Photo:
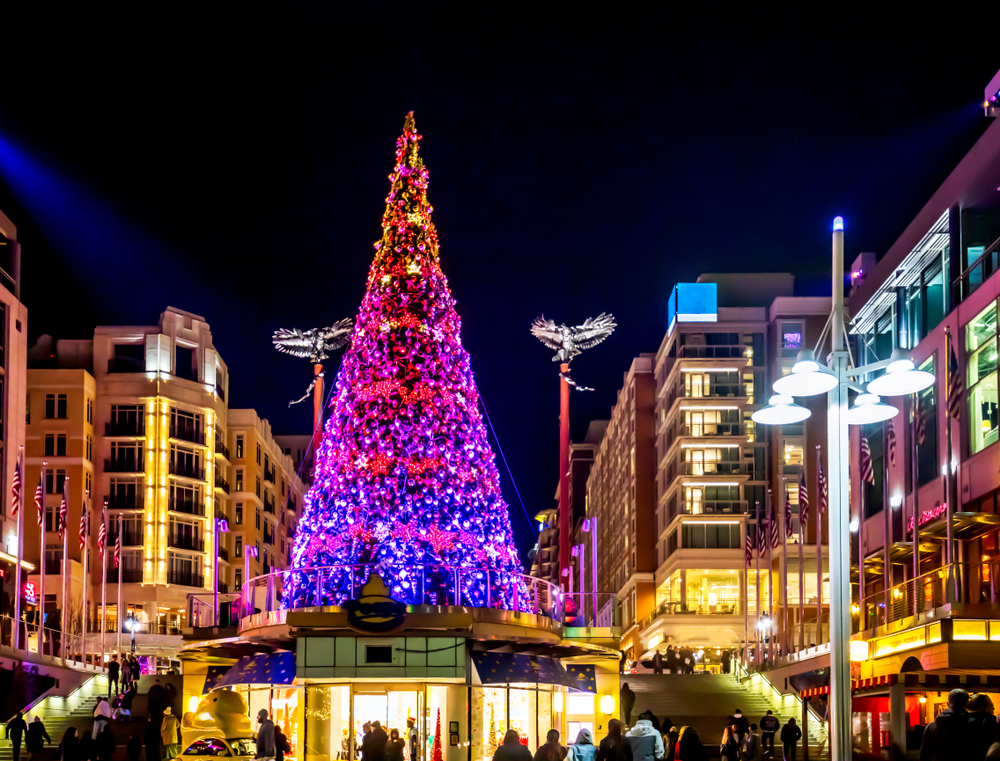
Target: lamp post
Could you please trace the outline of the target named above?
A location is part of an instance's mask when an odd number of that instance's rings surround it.
[[[801,422],[812,413],[807,409],[796,405],[791,397],[828,394],[827,445],[829,478],[830,614],[830,758],[849,758],[852,751],[852,717],[849,645],[851,634],[851,536],[848,499],[849,489],[848,424],[860,425],[884,421],[898,414],[898,408],[881,402],[878,396],[902,396],[927,388],[935,381],[932,374],[916,370],[911,360],[897,348],[889,359],[851,369],[844,327],[844,222],[838,215],[833,222],[832,245],[832,307],[828,323],[831,346],[828,366],[821,365],[810,350],[801,351],[791,373],[776,380],[773,385],[776,395],[767,406],[752,415],[755,422],[766,424],[785,424]],[[853,380],[884,368],[886,372],[863,387]],[[851,390],[859,393],[855,406],[848,410],[849,394]],[[824,342],[825,328],[816,349]]]
[[[215,619],[215,626],[218,627],[221,623],[221,614],[219,600],[219,546],[221,533],[228,533],[228,523],[226,519],[217,514],[215,518],[216,528],[214,535],[214,551],[215,549],[213,584],[214,589],[213,604]]]
[[[134,614],[134,611],[129,611],[129,615],[125,625],[130,634],[130,651],[133,655],[135,652],[135,631],[137,624]]]

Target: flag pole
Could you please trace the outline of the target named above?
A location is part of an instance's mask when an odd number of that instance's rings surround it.
[[[760,527],[760,505],[758,500],[755,504],[755,519],[756,523],[755,528],[756,534],[755,571],[756,601],[755,612],[758,617],[755,640],[756,642],[754,660],[755,665],[760,666],[761,662],[761,641],[760,632],[761,614],[760,607],[761,603],[760,576],[760,556],[762,548],[759,546],[761,534]]]
[[[39,514],[41,519],[40,527],[40,586],[38,604],[38,654],[42,656],[44,652],[45,622],[45,584],[46,576],[45,561],[46,539],[47,528],[46,523],[47,519],[45,503],[46,497],[46,488],[47,462],[43,460],[41,475],[40,487],[42,491],[42,501]]]
[[[892,508],[890,492],[890,467],[888,426],[892,424],[891,420],[883,423],[883,495],[884,529],[884,562],[883,575],[885,622],[888,623],[888,614],[890,603],[890,589],[892,585],[891,559],[890,554],[893,543],[892,538],[893,529],[892,524]],[[876,617],[876,625],[878,622],[878,617]]]
[[[773,665],[774,655],[774,640],[773,625],[775,620],[774,609],[773,564],[773,555],[774,543],[773,539],[775,527],[774,523],[775,519],[771,489],[769,487],[766,494],[768,533],[766,540],[767,554],[768,605],[769,606],[766,632],[767,636],[767,649],[768,663]]]
[[[22,609],[22,600],[24,587],[22,566],[23,562],[24,528],[24,514],[26,507],[24,497],[24,487],[26,474],[24,472],[24,446],[20,445],[17,464],[20,481],[18,488],[17,543],[17,560],[15,574],[15,613],[13,643],[15,650],[20,649],[21,643]]]
[[[744,641],[743,656],[742,660],[744,668],[748,665],[749,659],[749,628],[748,605],[749,562],[748,549],[750,545],[750,534],[749,517],[747,513],[743,523],[745,531],[744,544],[744,566],[743,581],[741,593],[741,602],[744,612]]]
[[[122,567],[119,547],[123,544],[122,535],[123,524],[121,511],[119,512],[118,519],[118,531],[116,543],[116,569],[118,573],[116,610],[116,651],[121,658],[121,643],[122,627],[124,620],[122,609]]]
[[[919,486],[918,448],[918,417],[922,414],[920,408],[920,400],[918,394],[913,393],[913,420],[911,442],[911,465],[913,498],[912,502],[913,536],[913,604],[912,615],[916,615],[916,611],[918,591],[919,561],[919,528],[918,524]]]
[[[945,326],[945,353],[947,365],[946,376],[947,380],[946,387],[947,391],[945,408],[946,432],[946,508],[946,562],[952,569],[945,598],[950,602],[958,602],[958,565],[954,563],[953,516],[957,507],[957,492],[952,463],[953,459],[952,428],[953,394],[961,394],[958,388],[958,374],[957,359],[953,374],[952,367],[952,358],[955,353],[949,326]],[[955,412],[957,417],[959,410],[956,403]]]
[[[783,634],[780,643],[781,651],[780,655],[787,656],[790,650],[789,623],[790,619],[788,607],[788,585],[787,540],[791,527],[790,523],[781,527],[782,550],[781,563],[781,601],[783,614],[782,618],[783,622],[782,627]],[[785,485],[785,498],[788,509],[783,517],[786,522],[790,517],[790,499],[787,482]]]
[[[805,646],[804,594],[804,544],[807,540],[807,521],[808,515],[803,516],[803,507],[808,504],[807,482],[805,477],[804,462],[800,468],[799,491],[799,527],[798,560],[799,604],[798,610],[799,624],[799,650],[803,650]]]
[[[62,528],[63,540],[63,551],[60,618],[61,628],[60,656],[64,660],[66,659],[68,634],[69,628],[68,624],[69,614],[69,576],[70,562],[68,550],[69,546],[68,513],[64,519],[61,505],[65,504],[68,512],[68,487],[69,477],[65,477],[64,481],[62,499],[60,510],[59,524]]]
[[[822,470],[821,457],[821,446],[816,444],[817,478],[817,490],[816,523],[817,603],[817,629],[815,645],[819,645],[822,640],[822,527],[823,488],[822,480],[819,476]]]
[[[103,665],[106,657],[106,633],[107,621],[106,602],[107,570],[106,555],[107,535],[106,518],[108,502],[108,498],[106,495],[104,498],[101,521],[105,535],[104,544],[101,550],[102,580],[101,603],[101,665]]]
[[[83,584],[82,599],[81,622],[82,641],[81,654],[85,665],[87,661],[87,646],[88,604],[89,570],[89,556],[90,512],[89,508],[90,494],[89,489],[86,493],[82,508],[84,514],[81,519],[85,521],[83,535],[83,552],[82,556],[83,568]]]

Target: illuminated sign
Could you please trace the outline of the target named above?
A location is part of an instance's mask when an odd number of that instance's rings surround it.
[[[678,283],[674,288],[668,300],[668,334],[672,332],[676,322],[717,322],[717,283]]]
[[[851,640],[849,646],[850,658],[851,662],[862,662],[867,660],[869,655],[869,644],[867,641],[859,640]]]
[[[943,503],[929,510],[921,512],[919,524],[922,528],[926,524],[932,522],[946,513],[948,508],[947,503]],[[913,529],[913,520],[912,517],[908,520],[907,527],[907,533],[912,533]]]
[[[784,332],[782,337],[783,339],[783,347],[790,349],[801,349],[802,345],[802,336],[801,332]]]
[[[875,646],[875,656],[879,657],[922,646],[927,645],[927,635],[925,625],[917,628],[897,633],[877,640]]]
[[[37,604],[37,596],[35,586],[33,582],[27,582],[24,587],[25,598],[28,604]]]

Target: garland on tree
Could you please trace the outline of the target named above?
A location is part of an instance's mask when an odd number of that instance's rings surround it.
[[[292,569],[302,569],[285,589],[285,603],[290,607],[315,604],[340,604],[352,595],[376,566],[397,602],[468,605],[526,611],[531,606],[511,533],[508,509],[501,495],[499,477],[480,413],[469,357],[460,340],[460,321],[439,260],[438,241],[427,196],[428,174],[418,153],[419,136],[411,111],[397,142],[396,159],[379,240],[352,338],[338,374],[332,406],[316,461],[313,487],[307,495],[292,554]]]

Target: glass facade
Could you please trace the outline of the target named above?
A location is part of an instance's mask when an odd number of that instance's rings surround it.
[[[967,372],[969,436],[970,454],[975,454],[998,440],[997,367],[997,307],[994,301],[965,327],[967,359]]]

